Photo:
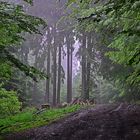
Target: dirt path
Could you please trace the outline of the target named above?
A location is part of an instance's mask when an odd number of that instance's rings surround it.
[[[122,104],[120,105],[97,105],[95,108],[91,108],[86,110],[82,110],[72,114],[71,115],[52,124],[51,125],[38,128],[29,130],[29,131],[23,133],[19,133],[14,135],[11,135],[5,139],[10,140],[140,140],[140,106],[138,105],[128,105]]]

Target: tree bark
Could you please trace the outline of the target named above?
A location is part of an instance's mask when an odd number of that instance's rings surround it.
[[[87,51],[88,55],[87,60],[87,86],[86,99],[89,99],[90,85],[91,77],[90,79],[91,73],[91,63],[90,59],[92,54],[92,46],[93,48],[91,41],[91,33],[88,34],[87,43]]]
[[[59,46],[59,50],[58,63],[58,75],[57,88],[57,103],[60,104],[60,97],[61,83],[61,47],[62,47],[60,42]]]
[[[86,91],[87,86],[86,88],[87,84],[87,73],[86,69],[87,65],[86,56],[86,36],[87,35],[83,34],[83,37],[82,42],[83,40],[82,45],[82,98],[85,99],[86,99],[87,94],[86,96],[87,89]]]
[[[50,92],[50,64],[51,58],[50,57],[51,51],[51,47],[50,49],[51,45],[51,36],[50,29],[48,29],[47,40],[48,44],[47,49],[47,75],[49,78],[46,79],[46,87],[45,100],[45,104],[46,102],[49,103],[50,101],[49,100]]]
[[[57,62],[56,64],[57,60],[57,50],[56,37],[56,27],[54,27],[53,32],[54,39],[53,52],[53,106],[56,106],[56,86],[57,74],[56,70],[57,72]]]
[[[67,45],[67,101],[69,104],[72,100],[72,48],[71,47],[69,35],[68,34],[66,39]]]
[[[70,90],[69,88],[70,92],[70,96],[69,94],[70,98],[70,101],[69,102],[73,101],[72,100],[72,60],[73,56],[72,58],[73,54],[72,49],[72,44],[69,46],[71,47],[70,50],[70,75],[69,73],[70,80],[69,78],[70,82]]]

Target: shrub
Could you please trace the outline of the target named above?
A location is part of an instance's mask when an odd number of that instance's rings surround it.
[[[8,91],[2,88],[0,90],[0,116],[1,118],[9,115],[15,115],[13,114],[18,113],[21,106],[21,104],[18,99],[17,93],[14,91]]]

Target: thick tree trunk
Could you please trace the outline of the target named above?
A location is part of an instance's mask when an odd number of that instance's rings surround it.
[[[87,70],[86,72],[87,68],[86,70],[87,66],[86,55],[86,36],[87,35],[83,34],[82,50],[82,98],[85,99],[86,99],[87,94],[86,96],[87,89],[86,91],[87,87]]]
[[[90,79],[91,73],[91,61],[90,61],[92,53],[92,46],[93,48],[91,41],[91,34],[89,33],[87,40],[87,51],[88,55],[87,60],[87,86],[86,99],[89,99],[90,85],[91,77]]]
[[[59,50],[58,63],[58,75],[57,88],[57,103],[60,104],[60,97],[61,83],[61,47],[62,47],[60,42],[59,46]]]

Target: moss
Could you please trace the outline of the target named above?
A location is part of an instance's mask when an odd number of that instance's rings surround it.
[[[74,112],[80,109],[81,107],[78,105],[74,105],[65,108],[57,109],[50,109],[43,112],[37,115],[33,112],[36,110],[28,110],[24,112],[22,112],[14,116],[12,116],[2,119],[0,119],[0,133],[3,135],[10,133],[17,132],[30,129],[30,128],[34,128],[46,125],[50,123],[67,115],[70,113]]]

